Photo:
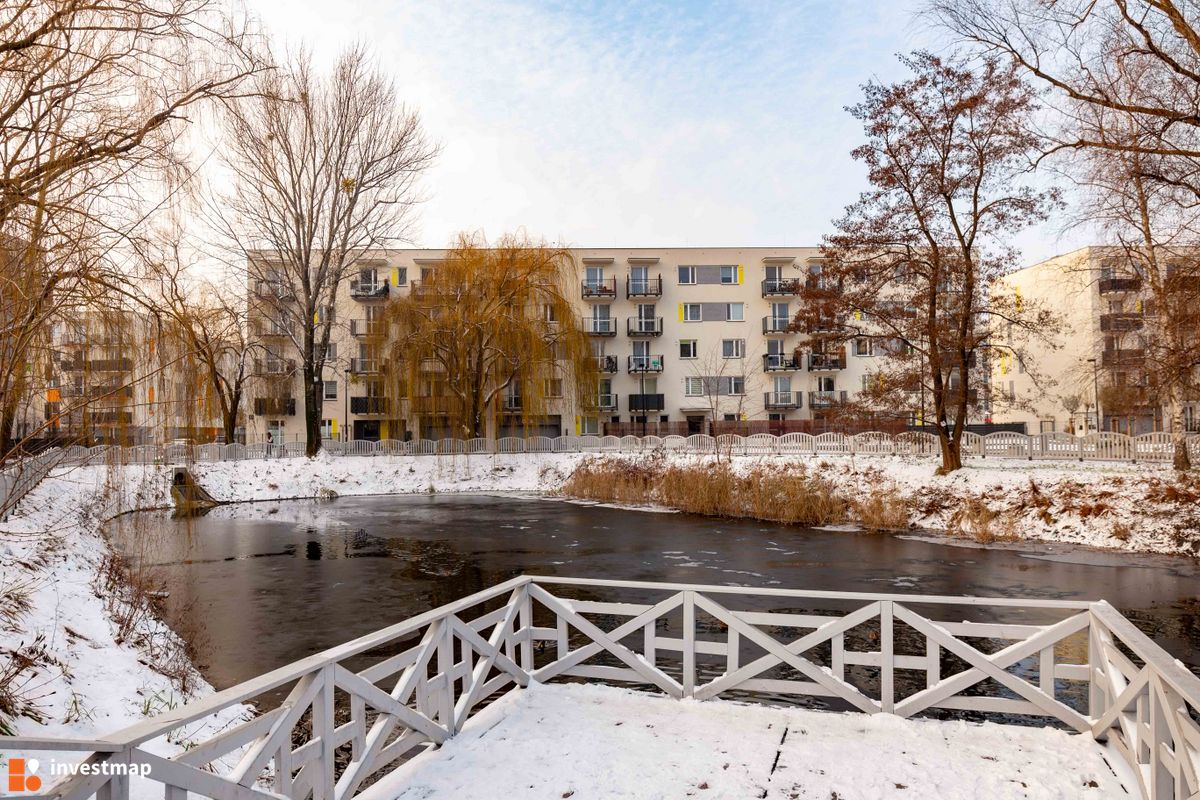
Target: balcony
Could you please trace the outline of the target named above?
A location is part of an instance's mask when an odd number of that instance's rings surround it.
[[[350,282],[350,295],[352,299],[365,301],[370,300],[386,299],[390,292],[390,283],[387,278],[381,281],[365,282],[353,278]]]
[[[587,280],[581,281],[581,295],[584,300],[595,300],[614,299],[617,297],[616,278],[609,278],[607,279]]]
[[[384,397],[352,396],[350,399],[350,410],[352,414],[367,415],[385,415],[390,413],[390,405],[389,398]]]
[[[764,392],[764,408],[769,409],[799,409],[802,405],[802,393],[789,391]]]
[[[845,356],[841,354],[819,353],[810,353],[808,359],[808,366],[810,371],[826,371],[841,370],[845,368],[846,364]]]
[[[790,333],[791,318],[784,318],[767,316],[762,318],[762,330],[763,334],[785,334]]]
[[[662,335],[663,329],[663,317],[657,317],[653,318],[631,317],[627,319],[627,335],[631,337],[653,337]]]
[[[1123,349],[1121,350],[1107,350],[1102,353],[1102,366],[1107,368],[1114,367],[1134,367],[1142,365],[1145,361],[1146,351],[1143,349]]]
[[[379,372],[379,359],[375,358],[355,358],[350,360],[350,371],[354,374],[374,374]]]
[[[627,277],[626,282],[626,296],[630,298],[639,297],[659,297],[662,293],[662,280],[661,275],[652,278],[636,279],[631,277]]]
[[[629,411],[636,414],[645,412],[662,411],[665,407],[665,394],[629,394]]]
[[[1118,293],[1135,292],[1140,290],[1142,286],[1142,282],[1141,278],[1134,277],[1130,278],[1107,278],[1099,280],[1098,284],[1099,294],[1104,295]]]
[[[352,336],[361,337],[370,337],[381,336],[384,331],[384,325],[382,320],[356,319],[350,320],[350,332]]]
[[[259,320],[255,325],[255,329],[259,338],[290,338],[292,335],[292,327],[276,321]]]
[[[581,319],[582,329],[586,334],[596,336],[615,336],[617,332],[616,320],[612,318],[585,317]]]
[[[619,404],[618,395],[614,393],[607,393],[597,395],[597,407],[600,411],[611,412],[617,411]]]
[[[653,354],[644,356],[634,355],[628,357],[627,370],[629,374],[661,373],[663,370],[663,356],[658,354]]]
[[[800,293],[804,285],[802,280],[793,278],[795,279],[766,279],[761,282],[761,297],[784,296],[790,296]]]
[[[847,402],[847,392],[843,390],[839,391],[809,391],[809,405],[810,409],[821,409],[830,408]]]
[[[826,318],[820,319],[809,319],[804,322],[803,328],[806,333],[812,334],[833,333],[839,332],[844,328],[841,324],[835,320]]]
[[[261,298],[275,300],[281,300],[294,299],[295,295],[290,286],[285,281],[272,281],[260,280],[255,283],[254,291],[255,295]]]
[[[254,414],[260,416],[277,416],[281,415],[296,416],[296,402],[294,397],[260,397],[254,399]]]
[[[617,356],[609,355],[601,355],[595,357],[598,371],[603,374],[615,374],[618,370],[618,360]]]
[[[1143,316],[1139,313],[1111,313],[1100,315],[1100,331],[1105,332],[1123,332],[1141,330],[1144,324]]]
[[[801,369],[801,365],[797,360],[793,354],[781,354],[769,353],[763,355],[763,368],[764,372],[772,372],[795,371]]]
[[[274,376],[290,375],[295,372],[295,361],[291,359],[268,358],[267,360],[255,360],[255,374]]]

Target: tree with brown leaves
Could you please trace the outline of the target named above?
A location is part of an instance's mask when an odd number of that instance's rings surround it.
[[[961,467],[961,440],[971,411],[983,408],[988,362],[1002,355],[1020,358],[1029,336],[1046,338],[1053,328],[1050,312],[1020,298],[990,291],[997,279],[1018,266],[1018,254],[1007,243],[1013,233],[1044,217],[1056,197],[1027,186],[1023,173],[1040,142],[1028,122],[1037,102],[1015,70],[992,58],[976,66],[920,52],[901,60],[914,76],[894,84],[867,83],[864,100],[848,110],[863,123],[867,141],[852,154],[867,166],[870,188],[849,208],[823,244],[823,262],[807,283],[798,326],[808,333],[808,345],[815,354],[830,354],[854,339],[865,339],[880,358],[881,369],[869,379],[863,400],[875,409],[915,409],[924,397],[931,412],[923,421],[934,429],[941,446],[943,471]]]

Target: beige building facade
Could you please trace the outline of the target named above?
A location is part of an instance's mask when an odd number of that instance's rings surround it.
[[[596,390],[600,413],[584,413],[569,397],[554,401],[544,423],[530,433],[547,435],[710,432],[712,422],[754,423],[755,431],[824,430],[832,411],[860,391],[875,362],[869,347],[850,346],[832,353],[813,353],[793,324],[799,301],[797,294],[820,260],[816,247],[745,248],[573,248],[577,273],[571,289],[579,324],[589,336],[601,374]],[[431,422],[387,399],[374,376],[379,357],[370,340],[384,303],[409,291],[445,258],[442,250],[396,249],[357,262],[339,292],[335,310],[334,340],[324,379],[323,436],[334,439],[436,438],[441,432]],[[295,442],[304,438],[303,399],[285,331],[273,330],[271,320],[258,320],[253,327],[273,351],[258,368],[271,382],[259,383],[247,414],[247,441]],[[501,417],[491,435],[519,435],[527,431],[507,427]]]

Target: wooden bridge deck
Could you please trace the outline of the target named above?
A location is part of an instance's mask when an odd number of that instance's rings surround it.
[[[504,798],[638,799],[671,798],[908,798],[961,800],[965,798],[1127,798],[1138,794],[1131,776],[1122,782],[1114,771],[1123,769],[1118,759],[1106,760],[1105,750],[1090,737],[1056,729],[905,719],[720,702],[678,702],[669,698],[598,685],[555,684],[510,694],[474,717],[452,741],[417,758],[366,792],[377,800],[460,800]]]

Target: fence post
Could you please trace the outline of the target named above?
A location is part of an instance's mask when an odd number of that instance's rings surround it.
[[[335,747],[334,734],[335,724],[334,691],[334,665],[330,664],[321,668],[321,686],[313,702],[312,709],[312,731],[314,736],[320,738],[321,749],[317,764],[318,772],[313,784],[313,800],[333,800],[335,793]]]
[[[529,591],[529,584],[522,587],[520,595],[517,601],[519,605],[519,623],[521,631],[520,660],[520,667],[528,673],[532,673],[534,669],[533,647],[531,638],[533,626],[532,603]]]
[[[683,598],[683,696],[689,698],[694,696],[695,682],[695,612],[694,591],[684,590]]]
[[[894,652],[893,629],[893,601],[885,600],[881,602],[880,613],[881,676],[880,694],[881,710],[885,713],[894,713]]]

